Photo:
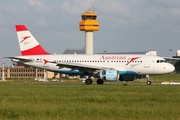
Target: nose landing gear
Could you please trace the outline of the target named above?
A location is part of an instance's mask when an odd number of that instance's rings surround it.
[[[151,81],[149,75],[146,75],[147,82],[146,83],[147,85],[151,85]]]

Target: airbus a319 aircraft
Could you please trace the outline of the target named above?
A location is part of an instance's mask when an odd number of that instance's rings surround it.
[[[91,55],[83,54],[56,54],[51,54],[44,49],[37,41],[29,31],[25,25],[16,25],[16,30],[22,56],[7,57],[14,61],[26,65],[31,66],[42,69],[45,69],[49,71],[61,73],[65,74],[76,75],[88,76],[85,81],[86,84],[92,84],[92,80],[91,77],[97,77],[97,84],[102,84],[106,81],[110,82],[114,82],[118,80],[123,81],[133,81],[136,75],[146,75],[148,76],[154,74],[164,74],[169,73],[174,71],[174,66],[166,61],[164,58],[158,56],[135,54],[137,55],[121,54],[95,54]],[[147,77],[147,85],[151,85],[150,77]]]

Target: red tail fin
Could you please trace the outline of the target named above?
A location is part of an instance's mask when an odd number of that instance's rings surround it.
[[[22,56],[29,55],[43,55],[50,54],[43,49],[43,48],[33,36],[26,27],[25,25],[16,25],[16,30],[19,42],[21,52]]]

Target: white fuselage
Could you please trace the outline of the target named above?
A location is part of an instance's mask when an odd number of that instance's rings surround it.
[[[99,68],[99,71],[102,67],[106,68],[118,70],[121,74],[137,74],[141,75],[152,74],[162,74],[169,73],[174,71],[174,66],[171,64],[166,62],[162,57],[147,55],[137,55],[117,54],[109,54],[81,55],[77,55],[73,54],[75,55],[38,55],[18,56],[14,58],[20,58],[18,59],[11,59],[17,62],[22,62],[21,59],[31,59],[31,61],[29,62],[23,62],[23,64],[47,70],[61,73],[65,73],[69,71],[75,70],[79,70],[80,71],[76,65],[83,65],[85,69],[86,68],[93,68],[91,67]],[[57,64],[61,64],[62,63],[71,64],[70,67],[63,67],[57,66]],[[76,66],[72,66],[73,63]],[[49,62],[44,62],[47,61]]]

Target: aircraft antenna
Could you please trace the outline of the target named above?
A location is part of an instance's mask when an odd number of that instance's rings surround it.
[[[90,5],[90,10],[93,12],[91,13],[95,13],[96,9],[95,11],[95,2],[91,2]]]

